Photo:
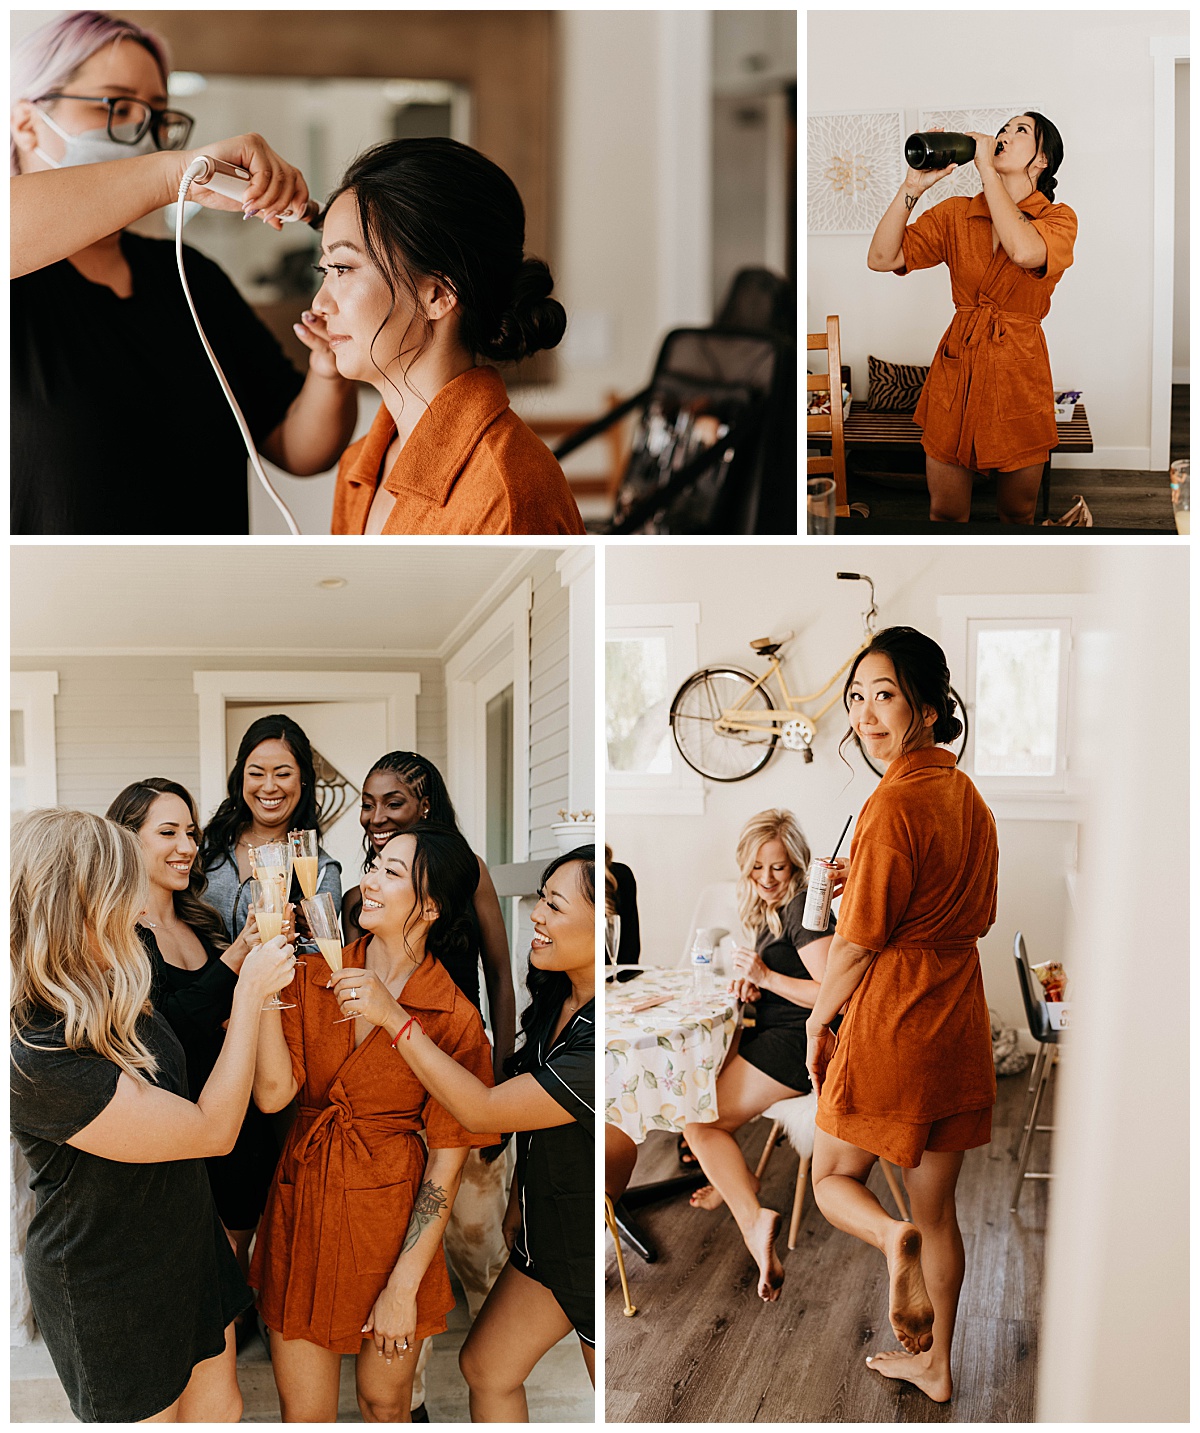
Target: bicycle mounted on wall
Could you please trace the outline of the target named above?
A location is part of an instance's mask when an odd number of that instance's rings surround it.
[[[729,782],[746,779],[764,768],[781,741],[784,748],[801,752],[806,764],[813,761],[812,745],[821,720],[842,698],[841,679],[874,636],[878,612],[873,581],[866,573],[837,572],[838,580],[867,582],[870,592],[870,605],[863,614],[863,640],[819,689],[806,695],[789,691],[779,651],[795,635],[789,631],[776,638],[759,638],[749,643],[756,655],[768,659],[768,668],[758,677],[740,667],[722,664],[704,668],[686,678],[672,701],[669,721],[677,749],[690,767],[711,780]],[[968,728],[965,703],[951,688],[964,726],[955,754],[959,758],[965,748]],[[778,702],[769,684],[776,675],[783,700]],[[863,760],[876,775],[883,774],[863,752]],[[814,711],[805,712],[804,707],[825,697],[825,701]]]

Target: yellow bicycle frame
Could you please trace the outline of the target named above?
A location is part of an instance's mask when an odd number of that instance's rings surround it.
[[[767,669],[732,707],[723,709],[712,726],[719,735],[733,736],[743,732],[771,730],[798,718],[808,723],[814,735],[818,722],[839,700],[840,692],[835,691],[815,713],[809,714],[802,710],[802,704],[817,700],[834,686],[869,643],[865,641],[832,675],[823,686],[811,694],[803,695],[789,693],[780,657],[776,654],[771,656]],[[745,705],[760,688],[771,703],[770,709],[763,711],[747,711]],[[767,683],[777,673],[785,707],[779,708]]]

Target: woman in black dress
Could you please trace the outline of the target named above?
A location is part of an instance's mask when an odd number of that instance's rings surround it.
[[[595,1046],[594,999],[595,977],[595,852],[587,845],[554,860],[543,873],[539,902],[534,910],[528,986],[531,998],[520,1019],[526,1040],[508,1063],[509,1080],[491,1090],[437,1047],[372,973],[346,969],[332,978],[342,1013],[361,1017],[388,1030],[394,1047],[444,1109],[470,1131],[517,1130],[518,1161],[505,1227],[511,1253],[461,1349],[460,1365],[469,1385],[472,1422],[528,1422],[524,1380],[543,1355],[573,1327],[594,1384],[595,1224],[597,1211],[594,1170]]]
[[[149,883],[148,905],[139,915],[138,934],[150,958],[153,974],[151,1001],[166,1018],[184,1048],[190,1094],[197,1098],[220,1055],[238,973],[257,936],[252,913],[232,944],[218,913],[203,899],[206,881],[197,857],[200,831],[195,805],[186,787],[162,778],[151,778],[127,787],[111,803],[106,817],[136,833]],[[243,1276],[248,1274],[250,1241],[261,1213],[276,1161],[277,1147],[269,1119],[251,1102],[232,1153],[206,1160],[217,1211],[236,1253]]]
[[[130,832],[90,813],[52,808],[20,817],[13,830],[10,915],[12,967],[10,1124],[31,1169],[36,1208],[23,1258],[36,1320],[78,1420],[238,1422],[243,1408],[236,1380],[233,1321],[252,1301],[213,1205],[203,1159],[232,1149],[250,1096],[260,1013],[266,998],[291,982],[295,961],[282,937],[250,950],[237,979],[223,1051],[197,1101],[189,1098],[184,1052],[165,1018],[150,1005],[151,965],[134,927],[149,892],[137,841]]]
[[[812,1092],[805,1061],[808,1046],[805,1025],[818,992],[833,935],[807,931],[801,925],[811,853],[794,817],[789,811],[772,809],[754,815],[740,833],[737,849],[739,914],[744,929],[756,932],[755,949],[734,951],[735,990],[740,1000],[758,1002],[755,1027],[745,1028],[716,1081],[716,1122],[686,1124],[685,1137],[711,1183],[692,1194],[692,1206],[712,1210],[726,1202],[760,1271],[758,1294],[766,1301],[777,1299],[784,1272],[773,1245],[779,1214],[758,1204],[758,1182],[746,1164],[735,1136],[739,1128],[778,1100]]]

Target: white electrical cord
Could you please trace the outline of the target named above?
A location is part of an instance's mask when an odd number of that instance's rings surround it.
[[[301,536],[301,531],[288,507],[274,488],[266,475],[245,418],[203,330],[186,278],[183,255],[183,230],[186,198],[192,184],[203,175],[211,174],[211,161],[202,156],[189,165],[180,182],[178,193],[175,227],[177,268],[187,302],[202,344],[236,420],[251,463],[258,478],[284,519],[291,534]]]

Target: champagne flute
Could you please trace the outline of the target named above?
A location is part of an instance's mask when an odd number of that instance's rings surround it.
[[[281,934],[286,907],[286,891],[283,880],[268,876],[268,879],[254,879],[248,883],[251,907],[254,911],[259,943],[264,943]],[[261,1009],[265,1010],[281,1010],[296,1007],[280,1000],[276,992]]]
[[[291,850],[292,863],[304,897],[311,899],[316,895],[318,875],[317,830],[296,830],[289,832],[288,838]]]
[[[303,910],[314,940],[333,973],[339,972],[343,967],[342,953],[343,949],[337,911],[332,894],[328,892],[322,892],[315,896],[305,898],[302,902]],[[346,1023],[358,1017],[352,1015],[340,1018],[332,1023]]]
[[[617,963],[620,941],[620,931],[621,923],[619,914],[613,913],[606,914],[605,935],[606,952],[608,963],[615,967]]]

